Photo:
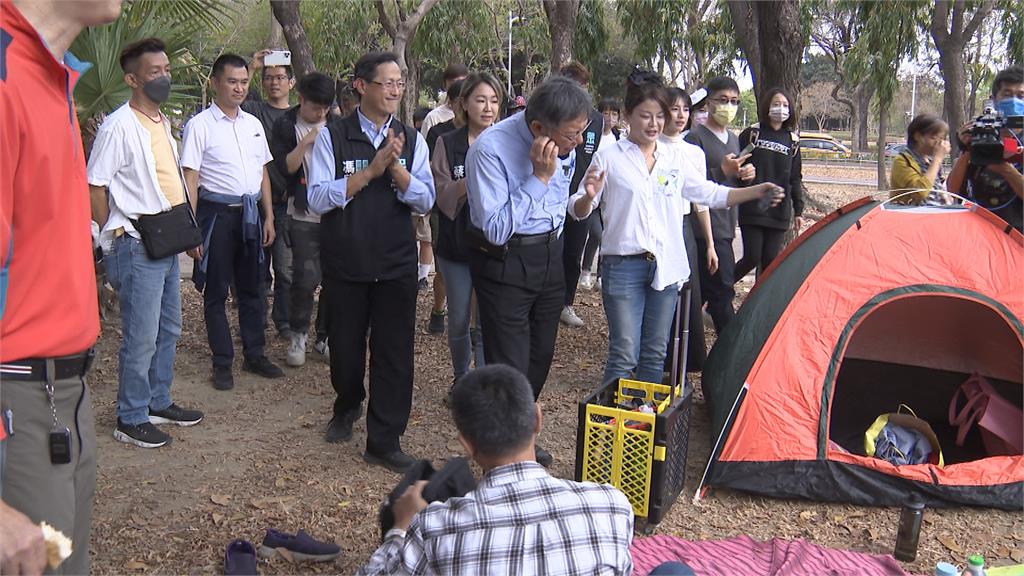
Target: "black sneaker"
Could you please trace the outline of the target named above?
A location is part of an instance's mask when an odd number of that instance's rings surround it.
[[[341,415],[334,415],[328,425],[325,435],[325,441],[329,443],[339,443],[347,441],[351,439],[353,435],[352,429],[354,423],[358,420],[362,413],[361,408],[347,412]]]
[[[429,287],[428,278],[424,277],[418,280],[417,287],[418,291],[426,291]]]
[[[431,311],[427,328],[427,332],[430,334],[436,335],[444,333],[445,329],[446,312]]]
[[[405,473],[416,461],[414,458],[404,453],[400,448],[385,455],[376,455],[366,451],[363,453],[362,457],[365,462],[372,465],[381,466],[397,473]]]
[[[537,462],[546,468],[550,468],[553,462],[553,456],[547,451],[538,445],[535,445],[535,458]]]
[[[232,370],[231,366],[213,366],[213,387],[218,390],[231,390],[234,386]]]
[[[194,426],[203,420],[204,414],[197,410],[191,410],[182,408],[173,403],[165,409],[158,411],[150,409],[149,414],[149,420],[151,424],[173,424],[184,427]]]
[[[284,376],[284,372],[279,367],[274,364],[265,356],[261,355],[262,356],[250,357],[245,358],[242,366],[243,370],[257,374],[266,378],[278,378]]]
[[[134,445],[143,448],[156,448],[161,447],[171,442],[171,437],[167,434],[161,431],[149,422],[145,422],[139,425],[129,425],[125,424],[118,418],[116,427],[113,435],[116,440]]]

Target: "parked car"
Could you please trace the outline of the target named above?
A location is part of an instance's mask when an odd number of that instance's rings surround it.
[[[898,142],[896,143],[888,143],[885,148],[884,154],[885,158],[892,158],[896,156],[908,148],[905,142]]]
[[[805,132],[800,134],[800,148],[802,158],[809,159],[820,159],[851,158],[851,150],[827,133],[811,132]]]

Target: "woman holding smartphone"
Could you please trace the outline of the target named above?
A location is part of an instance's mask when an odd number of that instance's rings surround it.
[[[744,130],[738,138],[743,154],[751,153],[750,161],[756,169],[756,176],[751,182],[771,182],[784,189],[785,197],[778,206],[771,207],[753,203],[739,207],[739,221],[743,244],[743,256],[736,265],[735,282],[756,268],[758,274],[762,273],[780,252],[786,232],[792,227],[799,233],[804,205],[802,190],[802,167],[795,119],[791,113],[791,98],[782,88],[772,88],[765,93],[758,110],[760,122]]]
[[[711,182],[702,177],[679,148],[659,144],[658,139],[670,114],[670,100],[659,76],[649,72],[635,71],[628,79],[624,105],[630,136],[596,155],[579,191],[570,198],[570,213],[576,219],[586,218],[596,206],[601,208],[605,226],[603,241],[602,296],[609,329],[609,349],[603,382],[632,376],[645,382],[661,382],[666,349],[680,285],[690,277],[690,270],[683,235],[683,201],[688,200],[714,207],[722,207],[765,198],[771,203],[781,200],[781,189],[769,183],[743,188],[731,189]]]
[[[448,343],[456,380],[469,371],[472,360],[478,368],[484,364],[482,345],[473,350],[470,333],[473,290],[469,266],[469,249],[465,237],[469,224],[469,215],[466,203],[465,158],[470,146],[483,131],[498,120],[504,96],[500,83],[490,74],[476,72],[463,81],[460,97],[464,125],[460,128],[442,135],[437,140],[431,162],[437,196],[437,206],[439,210],[439,227],[435,253],[436,260],[447,289],[449,318]]]

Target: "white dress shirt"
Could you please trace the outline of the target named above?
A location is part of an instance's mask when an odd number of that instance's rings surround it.
[[[605,172],[605,182],[586,213],[576,213],[576,201],[585,195],[584,186],[570,198],[570,212],[575,219],[585,219],[596,205],[601,207],[604,226],[602,241],[602,255],[633,255],[648,252],[654,255],[657,265],[652,286],[657,291],[687,280],[690,274],[683,233],[684,218],[682,202],[686,199],[715,208],[726,208],[730,188],[716,184],[703,178],[678,147],[657,144],[654,168],[649,173],[643,153],[636,144],[624,138],[612,148],[596,153],[592,164]]]
[[[113,242],[115,230],[121,228],[132,237],[140,238],[131,221],[142,215],[150,215],[169,210],[171,206],[159,186],[149,132],[141,125],[133,110],[126,103],[106,117],[97,132],[87,165],[87,177],[90,185],[108,188],[110,210],[108,219],[100,234],[100,242],[105,251],[109,251]],[[168,134],[168,141],[175,142],[171,136],[169,122],[164,118],[163,125]],[[174,157],[178,161],[177,150],[171,146]]]
[[[679,148],[703,179],[707,179],[707,169],[706,160],[704,152],[700,147],[685,141],[682,134],[674,136],[668,136],[663,133],[659,136],[659,142],[671,146]],[[683,215],[691,213],[691,204],[696,207],[695,211],[699,213],[709,211],[708,207],[704,205],[691,203],[689,200],[683,199]]]
[[[185,126],[181,159],[181,166],[199,172],[199,186],[210,192],[236,196],[261,193],[264,166],[272,160],[263,125],[257,118],[239,108],[235,119],[229,118],[215,103],[191,119]]]

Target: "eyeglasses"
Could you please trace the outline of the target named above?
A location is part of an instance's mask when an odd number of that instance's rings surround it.
[[[290,78],[286,75],[274,75],[272,76],[265,76],[263,81],[274,82],[287,82]]]
[[[404,89],[406,85],[406,81],[402,80],[389,80],[385,82],[382,82],[374,80],[370,80],[370,82],[379,86],[387,90],[394,90],[396,89],[400,91]]]
[[[717,98],[710,101],[720,105],[728,105],[730,104],[739,106],[740,101],[739,99]]]

